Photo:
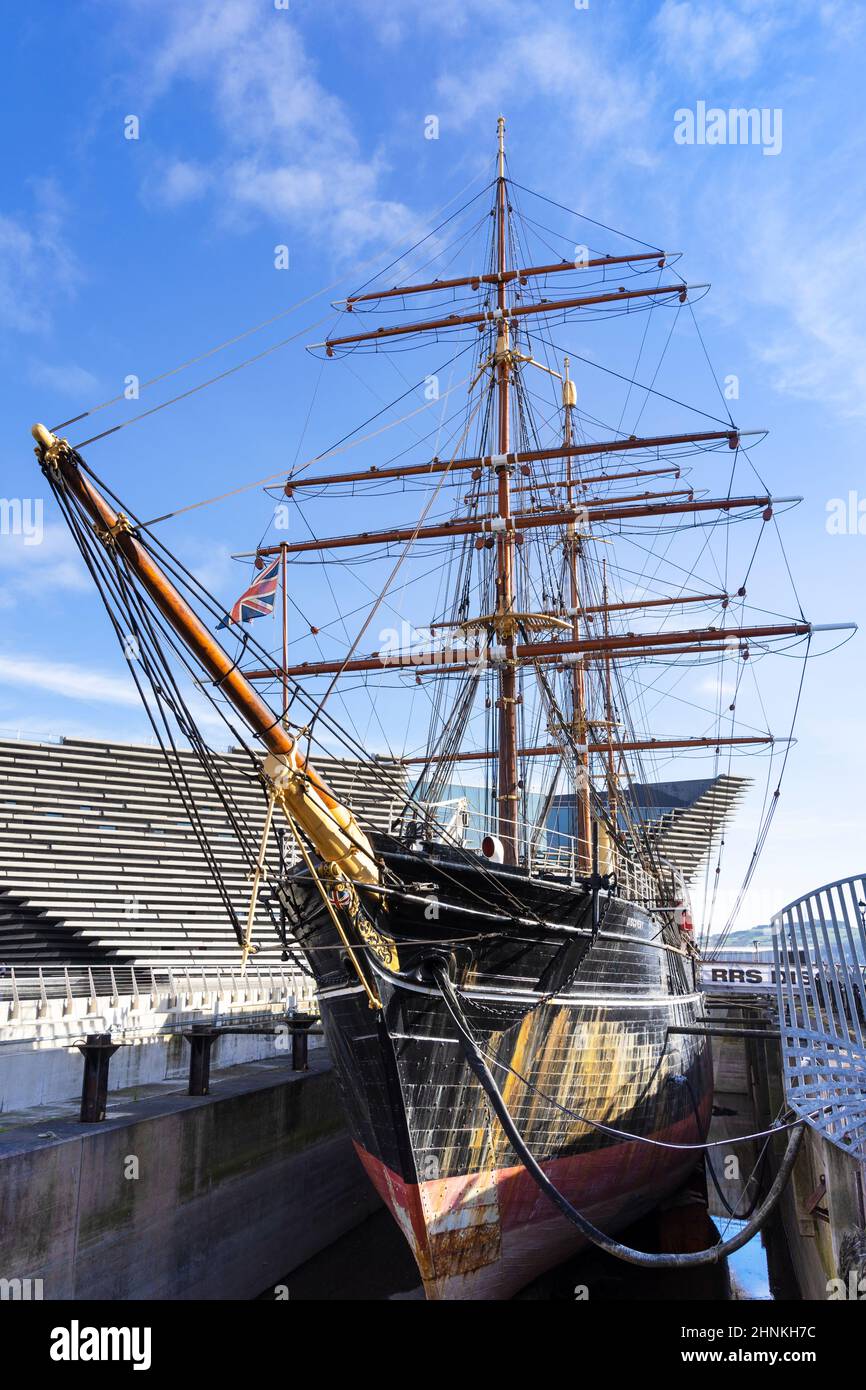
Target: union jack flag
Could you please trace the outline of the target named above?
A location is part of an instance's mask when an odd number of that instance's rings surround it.
[[[279,578],[280,559],[278,557],[256,573],[255,579],[240,597],[218,626],[218,630],[234,624],[249,622],[260,616],[273,614]]]

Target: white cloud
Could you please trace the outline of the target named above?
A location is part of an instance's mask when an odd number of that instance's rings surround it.
[[[214,595],[229,595],[232,603],[249,581],[248,572],[240,567],[232,558],[232,552],[230,547],[196,539],[183,545],[184,562],[205,589]],[[237,587],[237,595],[232,591]]]
[[[861,41],[866,23],[866,12],[861,5],[852,4],[850,0],[825,0],[818,7],[818,16],[827,33],[830,45],[834,47],[844,47],[855,41]]]
[[[35,179],[30,181],[33,205],[24,213],[0,213],[0,323],[4,328],[29,333],[44,331],[51,325],[51,301],[58,295],[71,296],[81,277],[76,260],[66,241],[63,217],[64,205],[59,191],[51,180]]]
[[[214,179],[213,173],[201,164],[180,159],[171,159],[146,178],[144,188],[145,196],[150,200],[168,207],[176,207],[201,199],[213,185]]]
[[[360,243],[415,236],[417,221],[403,203],[382,197],[381,184],[387,167],[379,153],[365,153],[357,127],[343,101],[321,82],[289,12],[264,9],[253,0],[224,0],[199,5],[194,17],[188,8],[164,7],[165,33],[149,66],[149,102],[156,102],[180,81],[196,83],[212,105],[213,118],[221,133],[221,147],[209,165],[179,159],[166,161],[146,182],[144,194],[178,204],[218,188],[222,216],[266,215],[272,222],[284,220],[288,229],[319,222],[334,242],[352,252]]]
[[[694,693],[715,697],[734,695],[737,689],[737,682],[731,677],[724,676],[720,673],[714,676],[703,677],[694,683]]]
[[[98,389],[99,381],[93,373],[76,364],[50,364],[41,362],[34,364],[30,371],[30,378],[36,385],[42,385],[59,394],[75,397],[83,396]]]
[[[140,710],[143,729],[148,726],[140,695],[131,675],[125,672],[116,675],[67,662],[54,661],[43,656],[14,653],[0,650],[0,686],[21,687],[30,692],[40,691],[50,695],[59,695],[64,699]],[[189,686],[181,686],[182,695],[196,723],[200,728],[218,730],[225,738],[228,734],[227,726],[205,698]],[[142,684],[147,691],[146,678]]]
[[[83,591],[91,587],[87,572],[69,533],[65,526],[50,523],[44,526],[41,543],[29,544],[25,535],[0,535],[0,608],[12,608],[22,597],[62,595],[63,591]]]
[[[782,190],[772,199],[752,203],[741,251],[744,291],[767,310],[761,339],[752,350],[769,367],[775,389],[791,396],[818,400],[851,418],[866,415],[866,288],[851,268],[858,263],[866,235],[866,216],[853,221],[847,196],[836,206],[818,205],[802,196],[802,185]]]
[[[652,163],[652,155],[639,134],[651,110],[655,84],[652,76],[621,63],[614,65],[580,26],[579,16],[557,24],[547,21],[543,10],[527,12],[526,6],[511,12],[512,23],[487,57],[472,53],[471,69],[458,67],[439,79],[437,86],[444,120],[459,127],[485,113],[543,97],[563,102],[558,138],[566,150],[576,137],[584,147],[615,138],[619,143],[619,153],[637,163]]]
[[[715,0],[665,0],[654,21],[661,48],[686,72],[697,77],[731,76],[741,79],[751,77],[769,51],[768,44],[786,19],[771,0],[742,0],[722,5]],[[796,22],[796,16],[789,13],[787,19]]]
[[[435,5],[426,0],[401,0],[400,6],[389,6],[378,0],[354,0],[354,8],[377,39],[385,45],[391,47],[417,37],[419,29],[433,30],[438,37],[445,36],[457,42],[459,36],[465,33],[474,11],[489,16],[491,8],[488,0],[436,0]],[[499,23],[510,6],[506,0],[499,0],[496,18]]]
[[[825,211],[826,159],[799,152],[795,187],[784,183],[782,160],[758,160],[759,170],[737,163],[737,198],[732,198],[731,152],[686,152],[676,176],[668,158],[683,75],[751,84],[771,56],[786,120],[785,158],[803,133],[793,125],[817,45],[836,44],[846,7],[824,0],[808,25],[797,8],[774,0],[668,0],[650,9],[637,29],[614,11],[598,16],[524,0],[501,0],[492,19],[486,0],[408,0],[394,11],[371,0],[352,0],[337,22],[364,44],[380,43],[397,62],[399,47],[430,45],[429,86],[423,97],[447,133],[485,120],[492,168],[493,119],[504,108],[518,145],[522,137],[534,152],[539,174],[524,181],[543,186],[552,167],[562,201],[600,210],[622,207],[623,164],[654,169],[653,183],[643,180],[647,234],[657,225],[698,224],[713,244],[737,231],[738,293],[745,311],[773,309],[755,351],[772,369],[779,392],[822,399],[843,412],[860,413],[865,403],[862,295],[849,276],[863,232],[843,206],[831,223]],[[146,103],[154,104],[183,84],[183,101],[203,100],[211,110],[213,157],[158,155],[146,180],[146,194],[174,206],[218,195],[217,216],[234,221],[269,220],[279,241],[314,230],[352,256],[359,246],[414,241],[420,224],[403,202],[384,196],[389,167],[383,148],[369,147],[346,99],[352,84],[315,67],[294,15],[251,0],[205,0],[191,10],[164,3],[147,5],[148,45],[143,45]],[[852,202],[845,179],[857,156],[850,148],[836,181]],[[706,310],[724,318],[724,301],[715,299]],[[610,221],[634,225],[613,212]]]
[[[0,653],[0,684],[19,686],[61,695],[68,698],[127,706],[140,706],[140,699],[133,683],[126,675],[120,676],[94,671],[68,663],[54,662],[40,656],[27,657],[6,652]]]

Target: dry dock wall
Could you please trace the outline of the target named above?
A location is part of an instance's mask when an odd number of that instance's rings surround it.
[[[812,1129],[808,1129],[795,1167],[791,1185],[782,1198],[781,1212],[798,1286],[804,1299],[846,1299],[855,1295],[859,1301],[866,1297],[866,1163],[845,1152]]]
[[[820,1301],[843,1298],[866,1296],[866,1162],[846,1152],[809,1126],[776,1215],[762,1232],[775,1298]],[[734,1141],[743,1135],[765,1129],[786,1109],[778,1034],[762,1038],[714,1038],[715,1109],[710,1139]],[[730,1205],[743,1210],[743,1177],[727,1173],[728,1150],[722,1147],[711,1156],[716,1179]],[[731,1028],[760,1026],[762,1017],[770,1030],[766,1006],[733,1004],[717,1022]],[[752,1175],[763,1147],[759,1141],[735,1145],[742,1175]],[[773,1142],[763,1186],[765,1193],[780,1163],[787,1135],[781,1133]],[[726,1221],[726,1209],[710,1187],[710,1214]]]
[[[293,1073],[284,1060],[235,1067],[214,1080],[210,1097],[194,1098],[177,1091],[131,1100],[116,1095],[104,1124],[81,1125],[72,1114],[0,1130],[0,1280],[41,1280],[44,1299],[247,1299],[255,1296],[364,1219],[380,1205],[357,1160],[344,1127],[336,1082],[323,1051],[315,1052],[308,1073]]]

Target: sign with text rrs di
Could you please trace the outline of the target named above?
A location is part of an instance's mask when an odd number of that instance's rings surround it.
[[[777,975],[774,963],[750,960],[716,961],[710,959],[700,963],[699,972],[700,988],[707,993],[734,992],[740,991],[751,993],[775,993],[777,985]]]

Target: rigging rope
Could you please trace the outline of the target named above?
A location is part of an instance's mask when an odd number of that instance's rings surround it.
[[[140,392],[244,340],[324,295],[330,293],[346,280],[352,271],[348,270],[336,280],[264,320],[138,385]],[[403,251],[398,259],[402,259],[435,235],[444,226],[458,216],[488,191],[489,182],[479,192],[407,250]],[[51,429],[54,433],[125,399],[124,392],[63,421]],[[477,181],[480,175],[475,175],[460,190],[443,204],[433,216],[438,216]],[[378,252],[364,261],[360,268],[378,261]],[[215,376],[214,381],[222,378]]]
[[[214,504],[245,492],[272,484],[278,479],[286,480],[286,468],[277,472],[225,492],[182,507],[148,521],[139,523],[142,529],[147,529],[157,524],[205,506]],[[296,471],[294,477],[313,464],[346,452],[402,424],[436,404],[436,400],[426,402],[396,420],[389,422],[378,429],[356,439],[350,444],[336,446],[306,461]],[[468,381],[467,377],[456,383],[446,394],[456,391]],[[388,406],[369,419],[376,419]],[[412,387],[403,396],[418,388]]]

